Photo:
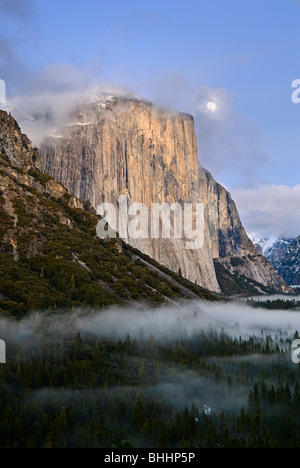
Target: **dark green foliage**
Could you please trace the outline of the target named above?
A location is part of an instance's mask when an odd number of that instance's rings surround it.
[[[46,185],[46,183],[53,179],[50,175],[40,172],[39,170],[35,168],[32,168],[28,170],[28,174],[39,182],[44,186]]]
[[[273,310],[282,310],[299,309],[300,304],[300,300],[291,300],[285,299],[287,300],[279,299],[275,300],[257,301],[253,299],[247,299],[247,304],[255,308],[263,308]]]

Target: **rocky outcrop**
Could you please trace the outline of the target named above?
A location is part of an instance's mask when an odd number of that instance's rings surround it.
[[[284,282],[280,276],[275,271],[271,265],[265,257],[258,255],[250,255],[240,257],[227,257],[216,259],[215,264],[218,270],[219,265],[229,274],[231,278],[236,278],[237,283],[247,278],[248,282],[248,290],[250,285],[255,294],[264,294],[266,293],[271,294],[280,291],[287,294],[293,292],[290,286]],[[261,287],[262,284],[264,288]]]
[[[172,112],[157,108],[153,104],[137,99],[117,98],[102,100],[87,105],[82,104],[71,117],[69,123],[40,148],[42,169],[67,187],[76,197],[89,200],[95,208],[101,202],[109,202],[117,206],[118,195],[127,195],[130,201],[143,203],[150,209],[151,203],[203,203],[205,211],[204,244],[202,248],[191,250],[185,249],[185,241],[180,239],[128,239],[129,243],[175,272],[181,271],[184,277],[210,290],[220,291],[213,262],[215,258],[256,256],[256,249],[247,236],[241,223],[236,207],[229,193],[215,181],[207,171],[199,168],[196,140],[193,117],[187,114]],[[258,278],[268,277],[268,281],[272,281],[273,274],[280,289],[286,286],[269,267],[267,275],[265,264],[258,257],[256,264]]]
[[[15,119],[8,113],[0,110],[0,132],[1,150],[1,154],[9,160],[10,164],[16,167],[28,168],[33,166],[38,154],[36,149],[32,148],[31,143],[27,136],[22,134],[19,126]]]
[[[67,197],[69,208],[84,208],[84,203],[69,194],[61,184],[53,180],[51,176],[41,173],[36,169],[35,164],[39,158],[38,151],[32,147],[30,141],[26,135],[22,134],[19,126],[13,117],[4,111],[0,111],[0,210],[1,214],[0,237],[0,252],[11,252],[15,261],[19,260],[20,252],[25,253],[29,258],[39,253],[45,242],[39,230],[45,227],[43,220],[45,210],[47,213],[47,206],[39,200],[40,195],[46,200],[50,198],[62,198]],[[55,214],[64,226],[69,223],[62,211]]]
[[[46,196],[57,198],[62,198],[67,195],[69,206],[73,208],[84,208],[86,204],[68,193],[66,188],[56,181],[49,175],[40,173],[36,166],[40,165],[40,160],[38,150],[32,147],[31,143],[27,135],[23,134],[16,120],[9,114],[5,111],[0,111],[0,169],[1,173],[0,184],[0,188],[3,199],[6,203],[10,216],[14,216],[12,207],[13,203],[9,196],[10,191],[13,197],[30,187],[32,192],[37,191]]]
[[[256,248],[248,237],[242,224],[235,204],[230,194],[226,189],[216,182],[209,172],[202,168],[200,170],[200,192],[205,208],[206,220],[210,238],[212,243],[212,252],[213,258],[238,257],[242,257],[249,254],[256,255]]]

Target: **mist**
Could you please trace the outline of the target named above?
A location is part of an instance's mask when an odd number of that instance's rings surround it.
[[[94,69],[93,64],[85,64],[85,67],[76,67],[67,63],[60,62],[47,65],[37,72],[22,72],[22,83],[17,87],[12,86],[11,78],[4,76],[7,82],[9,109],[20,124],[23,132],[27,134],[35,146],[40,147],[44,140],[64,127],[69,121],[70,113],[80,104],[87,103],[98,94],[104,93],[132,97],[138,95],[164,108],[192,114],[195,119],[195,129],[197,137],[199,161],[201,165],[210,171],[224,185],[230,184],[231,188],[250,187],[259,183],[258,168],[268,162],[268,157],[260,150],[261,137],[259,128],[236,113],[232,100],[227,90],[221,87],[217,88],[195,82],[181,72],[170,71],[167,75],[159,77],[150,77],[148,82],[137,82],[124,76],[122,80],[118,77],[112,76],[110,82],[106,77],[105,70]],[[21,76],[15,71],[21,67],[12,49],[8,54],[13,62],[14,75]],[[212,100],[216,103],[216,111],[211,112],[207,108],[207,103]]]
[[[262,330],[266,333],[275,333],[282,330],[292,335],[296,330],[300,331],[300,310],[291,311],[269,310],[252,307],[242,302],[216,303],[211,303],[203,301],[180,302],[176,305],[167,305],[156,309],[144,310],[131,309],[113,306],[104,310],[94,310],[81,308],[68,312],[58,314],[54,312],[35,312],[19,321],[1,317],[0,322],[0,338],[10,337],[12,341],[34,340],[38,336],[46,334],[53,340],[60,340],[61,334],[73,334],[79,332],[89,336],[105,339],[125,339],[128,334],[132,338],[152,338],[162,341],[182,339],[191,339],[202,331],[207,332],[214,330],[219,332],[223,330],[233,337],[242,337],[246,339],[254,334],[261,335]]]
[[[290,344],[296,330],[300,331],[299,311],[292,312],[255,309],[242,302],[229,302],[211,303],[203,301],[189,301],[150,310],[110,307],[104,310],[94,310],[90,308],[81,308],[64,312],[42,311],[33,313],[19,321],[2,317],[0,321],[0,338],[7,342],[7,361],[14,379],[18,379],[15,374],[20,362],[19,374],[26,376],[29,368],[33,369],[35,363],[39,363],[39,372],[45,367],[47,376],[53,366],[65,365],[69,362],[69,380],[61,386],[52,383],[39,386],[39,381],[23,395],[25,403],[36,405],[48,412],[50,408],[67,408],[71,401],[77,415],[93,414],[97,406],[100,419],[104,412],[107,428],[114,424],[109,415],[123,404],[132,409],[139,393],[144,401],[170,412],[170,418],[174,417],[175,411],[191,410],[199,431],[207,419],[215,420],[223,410],[228,417],[232,414],[238,415],[242,408],[247,409],[249,393],[255,382],[263,378],[266,385],[277,385],[279,376],[292,375],[296,368],[291,359]],[[103,378],[93,387],[90,379],[83,376],[79,389],[73,381],[73,371],[77,372],[78,362],[87,365],[89,352],[93,357],[95,375],[101,374]],[[252,339],[248,345],[249,354],[244,354],[240,343],[241,354],[223,354],[219,347],[225,332],[234,338]],[[72,351],[78,331],[82,338],[82,356],[73,362]],[[278,342],[283,353],[276,351],[266,355],[263,351],[268,334],[273,334],[272,351]],[[192,353],[197,363],[194,368],[192,361],[185,364],[180,357],[181,348]],[[118,384],[122,372],[121,361],[131,376],[129,385],[125,373],[123,384]],[[251,353],[251,346],[261,343],[261,354]],[[106,368],[111,370],[110,385],[105,384]],[[95,360],[96,346],[99,353],[99,361]],[[218,342],[214,350],[214,339]]]
[[[212,329],[219,331],[223,329],[232,336],[241,336],[245,338],[262,330],[269,331],[285,330],[292,333],[300,327],[300,312],[275,311],[262,309],[254,309],[242,303],[214,304],[203,302],[191,302],[186,305],[182,304],[177,308],[166,306],[154,311],[127,311],[120,309],[108,310],[95,316],[79,317],[75,322],[76,329],[86,332],[94,333],[98,336],[105,336],[109,338],[125,338],[128,333],[132,337],[137,337],[142,333],[145,338],[152,336],[159,340],[166,339],[191,338],[196,334],[202,331],[208,331]]]
[[[195,117],[195,129],[197,137],[199,162],[202,166],[211,171],[225,186],[227,181],[231,180],[231,187],[241,186],[246,187],[256,185],[259,180],[257,168],[267,161],[267,156],[259,150],[259,143],[260,139],[259,130],[235,113],[230,97],[224,88],[215,89],[202,85],[194,86],[190,84],[183,90],[182,95],[170,94],[173,84],[171,77],[163,83],[159,92],[153,92],[151,85],[145,88],[137,84],[127,85],[121,82],[113,86],[91,74],[64,63],[58,63],[47,67],[28,82],[21,94],[15,95],[8,101],[13,114],[20,124],[23,132],[27,134],[35,146],[39,147],[46,138],[60,130],[68,123],[71,112],[79,105],[88,103],[98,95],[104,93],[120,96],[133,97],[142,90],[144,100],[148,99],[163,108],[190,113]],[[207,104],[212,99],[217,105],[216,111],[212,112],[207,109]]]
[[[213,377],[200,377],[197,373],[190,371],[177,372],[171,376],[167,368],[163,368],[164,377],[162,377],[160,382],[156,385],[145,387],[143,391],[144,395],[147,399],[154,399],[158,401],[163,401],[177,409],[196,407],[199,413],[209,410],[208,415],[213,414],[217,414],[224,410],[227,412],[235,411],[239,411],[241,407],[247,405],[247,397],[249,389],[249,385],[245,384],[236,385],[231,391],[224,386],[224,383],[217,383]],[[44,404],[48,402],[49,405],[54,401],[66,406],[70,400],[75,404],[79,404],[87,400],[92,397],[103,398],[107,397],[118,402],[124,398],[124,394],[130,394],[134,399],[140,387],[130,387],[111,387],[108,389],[99,388],[91,390],[58,389],[54,388],[45,388],[31,393],[30,397],[35,399],[40,403]]]

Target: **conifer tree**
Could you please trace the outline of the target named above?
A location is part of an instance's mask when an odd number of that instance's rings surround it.
[[[223,410],[220,417],[220,444],[221,448],[226,448],[229,446],[230,436],[224,412]]]

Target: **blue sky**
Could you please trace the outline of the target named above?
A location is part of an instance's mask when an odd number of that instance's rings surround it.
[[[284,230],[286,234],[300,232],[300,190],[299,186],[300,160],[300,105],[291,103],[292,81],[300,77],[300,0],[42,0],[0,0],[0,77],[6,80],[9,97],[48,91],[53,92],[86,87],[93,83],[106,83],[124,87],[167,106],[192,113],[195,117],[200,160],[234,195],[248,230],[259,230],[267,235]],[[204,104],[207,99],[214,99],[218,105],[217,113],[207,113]],[[263,201],[257,206],[257,192],[262,193]],[[284,204],[278,208],[280,194],[284,199]],[[261,220],[259,224],[255,222],[256,213]]]

